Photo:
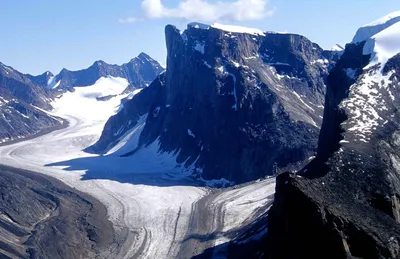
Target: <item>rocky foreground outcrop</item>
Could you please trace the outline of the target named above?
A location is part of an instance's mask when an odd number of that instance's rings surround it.
[[[125,108],[109,120],[98,143],[92,148],[100,153],[105,153],[112,147],[126,134],[135,127],[139,119],[146,115],[146,123],[141,133],[137,149],[144,148],[155,141],[159,143],[160,151],[177,155],[176,162],[191,171],[196,176],[205,179],[217,179],[224,178],[237,183],[244,182],[273,174],[284,168],[299,168],[315,153],[319,129],[321,124],[325,91],[325,81],[329,69],[333,66],[339,55],[335,52],[323,51],[318,45],[299,35],[234,30],[220,25],[211,26],[193,23],[183,32],[170,25],[166,27],[166,41],[168,54],[166,72],[157,78],[150,86],[124,105]],[[127,155],[135,155],[133,150]]]
[[[99,256],[107,258],[107,251],[114,242],[114,231],[112,225],[107,219],[106,208],[97,201],[86,195],[75,191],[58,181],[38,174],[8,167],[0,166],[0,258],[47,258],[51,259],[64,258],[98,258]]]
[[[364,38],[347,45],[343,55],[331,72],[328,78],[323,127],[322,126],[317,157],[303,169],[296,174],[285,173],[278,177],[274,205],[270,211],[269,222],[268,244],[265,248],[267,258],[400,258],[400,208],[399,204],[400,190],[400,126],[399,105],[400,55],[389,54],[397,39],[387,40],[393,29],[387,30],[393,24],[389,22],[387,26],[378,25],[381,30],[386,30],[370,38]],[[398,23],[396,30],[400,27]]]

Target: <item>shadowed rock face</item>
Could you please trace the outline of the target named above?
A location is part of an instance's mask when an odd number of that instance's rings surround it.
[[[270,258],[400,258],[400,219],[399,215],[400,179],[399,117],[398,108],[400,104],[399,75],[400,55],[395,56],[386,63],[385,68],[380,65],[366,68],[370,57],[362,54],[364,43],[346,45],[345,52],[328,77],[327,92],[323,125],[321,131],[317,157],[296,175],[288,174],[280,175],[277,179],[275,202],[270,212],[268,252]]]
[[[131,61],[120,66],[108,64],[103,61],[97,61],[91,66],[89,68],[77,71],[72,71],[64,69],[53,79],[50,87],[57,85],[57,88],[62,89],[70,89],[77,86],[86,86],[93,85],[99,78],[108,76],[126,78],[130,84],[128,90],[140,89],[146,87],[164,70],[159,63],[143,52],[137,57],[132,59]]]
[[[47,114],[42,109],[47,110],[51,109],[50,102],[54,96],[54,92],[32,82],[28,76],[24,75],[10,67],[0,63],[0,143],[34,134],[44,129],[49,128],[56,127],[61,125],[61,121]]]
[[[97,152],[106,152],[126,132],[134,126],[140,115],[148,114],[146,124],[140,137],[139,149],[154,141],[159,141],[161,151],[171,151],[178,152],[177,163],[195,167],[194,173],[206,179],[217,179],[224,178],[237,183],[247,181],[275,173],[283,168],[294,169],[300,167],[315,151],[319,128],[321,124],[325,91],[325,81],[329,69],[339,56],[333,52],[327,52],[300,35],[268,33],[264,36],[229,32],[214,28],[203,29],[191,24],[183,33],[172,26],[166,26],[167,62],[167,71],[151,85],[126,104],[128,108],[124,109],[108,122],[98,143],[94,147]],[[148,99],[154,95],[159,96],[154,100]]]

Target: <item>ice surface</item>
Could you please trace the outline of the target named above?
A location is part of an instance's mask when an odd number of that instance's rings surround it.
[[[54,110],[52,114],[69,120],[68,127],[37,138],[6,146],[0,147],[1,163],[11,166],[34,171],[52,176],[81,191],[91,194],[107,207],[108,216],[117,230],[128,228],[124,243],[115,249],[115,258],[175,258],[186,235],[198,234],[190,232],[189,223],[192,218],[198,216],[193,210],[199,200],[209,194],[208,189],[199,185],[185,177],[185,169],[176,163],[176,153],[159,153],[157,140],[147,147],[139,147],[138,137],[146,122],[146,115],[141,117],[136,125],[120,138],[120,142],[105,155],[90,154],[83,151],[97,141],[107,120],[118,108],[122,99],[128,96],[119,94],[128,86],[126,80],[121,78],[102,78],[92,86],[75,88],[75,92],[67,92],[53,103]],[[217,231],[221,226],[226,232],[238,227],[249,219],[256,209],[266,204],[273,192],[274,178],[253,185],[243,186],[234,190],[222,191],[213,205],[222,207],[225,220],[217,224],[212,231]],[[207,216],[211,226],[217,221],[213,213]],[[229,241],[230,237],[217,238],[215,244]],[[100,101],[95,98],[110,95],[116,95],[105,101]],[[135,150],[132,155],[122,156]]]

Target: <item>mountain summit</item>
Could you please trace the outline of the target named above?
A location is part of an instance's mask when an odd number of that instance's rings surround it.
[[[109,64],[101,60],[95,62],[89,67],[85,69],[76,71],[72,71],[64,69],[57,75],[50,80],[48,84],[48,88],[67,89],[74,87],[89,86],[93,84],[102,77],[118,77],[127,79],[130,84],[127,91],[144,88],[150,84],[154,79],[158,75],[164,70],[158,62],[153,59],[148,55],[144,53],[140,53],[138,56],[132,59],[127,63],[120,65],[122,66]]]

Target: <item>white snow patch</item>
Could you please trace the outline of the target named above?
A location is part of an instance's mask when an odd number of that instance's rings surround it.
[[[212,68],[211,65],[209,65],[207,61],[203,60],[203,64],[209,68],[211,69]]]
[[[328,63],[330,62],[326,59],[317,59],[319,60],[315,60],[310,62],[312,65],[318,63],[324,65],[330,64]]]
[[[250,28],[239,26],[229,25],[225,25],[217,23],[215,23],[210,27],[226,31],[236,33],[243,33],[248,34],[265,36],[265,33],[262,31],[258,29]]]
[[[300,100],[302,104],[312,111],[316,111],[314,109],[304,102],[304,101],[297,92],[293,91],[291,92]]]
[[[128,100],[130,100],[137,94],[144,89],[141,88],[140,89],[136,89],[134,90],[130,93],[128,95],[126,98]]]
[[[385,76],[383,76],[378,69],[371,72],[362,74],[359,79],[358,82],[349,87],[349,97],[340,104],[341,107],[346,109],[349,116],[349,119],[342,124],[347,125],[348,131],[353,133],[360,138],[359,140],[367,142],[371,133],[384,122],[382,118],[379,114],[381,110],[384,110],[386,105],[383,95],[386,92],[394,101],[394,98],[390,90],[389,85],[391,83],[389,79],[393,73],[392,71]]]
[[[342,45],[336,44],[331,48],[331,51],[344,51],[344,47],[340,46]]]
[[[194,138],[196,138],[192,131],[189,129],[187,129],[187,131],[188,135]]]
[[[205,52],[205,43],[203,42],[196,42],[196,44],[194,48],[194,49],[202,54],[206,53]]]

